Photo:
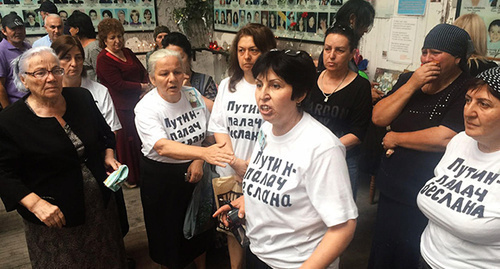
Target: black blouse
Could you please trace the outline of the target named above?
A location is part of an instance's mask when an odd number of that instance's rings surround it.
[[[105,187],[103,183],[107,175],[104,165],[105,148],[115,148],[115,140],[114,135],[99,111],[89,91],[82,88],[64,88],[62,94],[66,101],[66,111],[63,118],[83,143],[85,148],[84,158],[78,158],[75,147],[55,117],[42,118],[33,113],[25,102],[29,94],[3,110],[0,115],[0,195],[8,212],[16,208],[22,216],[29,221],[41,224],[37,217],[18,202],[32,191],[36,194],[59,207],[65,216],[68,227],[83,224],[84,220],[84,206],[83,179],[81,171],[81,163],[85,163],[99,183],[106,205],[110,195],[110,190]]]

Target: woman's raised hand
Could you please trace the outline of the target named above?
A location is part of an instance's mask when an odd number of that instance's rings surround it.
[[[423,64],[414,72],[409,81],[416,89],[420,89],[423,85],[427,84],[437,79],[440,74],[441,70],[441,68],[438,62],[432,61],[434,62],[428,62],[424,64]]]
[[[242,220],[245,216],[245,210],[244,197],[243,195],[231,202],[231,205],[226,204],[226,205],[221,206],[213,215],[214,218],[220,215],[221,215],[222,222],[223,222],[225,226],[228,226],[229,224],[227,220],[227,212],[234,208],[238,208],[239,209],[238,216]]]
[[[225,163],[229,163],[233,160],[234,154],[231,150],[226,147],[225,148],[226,143],[220,144],[218,143],[211,146],[204,148],[205,152],[203,155],[203,159],[207,162],[211,164],[217,165],[222,167],[226,167]]]

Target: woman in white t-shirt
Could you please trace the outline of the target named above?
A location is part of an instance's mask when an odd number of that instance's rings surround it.
[[[209,147],[200,147],[203,141],[209,139],[206,129],[209,116],[209,112],[200,93],[196,89],[182,86],[185,75],[181,57],[179,53],[171,50],[161,49],[152,54],[149,59],[150,79],[156,87],[145,95],[134,108],[137,131],[142,143],[142,152],[144,156],[141,160],[141,199],[143,208],[150,255],[153,261],[171,269],[184,268],[194,260],[197,268],[205,268],[205,254],[210,233],[203,233],[188,240],[184,238],[183,227],[186,211],[196,183],[202,178],[204,161],[213,164],[223,166],[233,158],[233,153],[222,144],[216,144]]]
[[[62,36],[52,43],[51,47],[58,56],[61,63],[61,67],[64,68],[65,72],[63,79],[63,87],[81,87],[89,90],[93,97],[98,108],[113,132],[119,131],[122,127],[116,113],[114,105],[108,90],[106,87],[99,83],[91,80],[84,69],[84,64],[85,54],[84,49],[78,38],[67,35]]]
[[[263,122],[255,101],[255,80],[252,74],[252,68],[255,62],[260,55],[276,47],[274,35],[270,29],[260,24],[250,23],[239,30],[232,43],[230,54],[230,64],[229,71],[230,77],[225,79],[220,83],[217,95],[215,100],[209,125],[209,131],[214,133],[217,143],[224,143],[228,149],[234,151],[235,157],[225,168],[220,167],[216,168],[221,177],[233,175],[242,178],[247,168],[247,162],[251,155],[253,147],[257,139],[258,132]],[[241,268],[243,258],[243,251],[234,237],[228,235],[228,244],[232,269]]]
[[[420,247],[422,258],[421,263],[423,268],[498,268],[500,261],[500,185],[499,177],[500,165],[500,98],[500,66],[483,71],[471,84],[465,98],[466,102],[464,109],[465,132],[458,133],[448,144],[445,153],[434,171],[435,177],[430,179],[420,191],[417,197],[417,203],[420,209],[429,220],[428,224],[421,237]]]
[[[334,134],[302,109],[302,102],[315,84],[316,74],[312,58],[304,51],[283,51],[273,50],[259,57],[252,70],[257,84],[255,96],[260,113],[265,121],[259,133],[258,141],[255,145],[247,171],[243,178],[243,195],[231,203],[220,208],[214,215],[223,214],[222,220],[228,225],[226,214],[231,208],[239,208],[239,218],[245,217],[248,237],[250,244],[247,254],[246,268],[258,269],[283,268],[338,268],[338,258],[350,242],[354,234],[358,213],[352,195],[345,158],[345,147]]]

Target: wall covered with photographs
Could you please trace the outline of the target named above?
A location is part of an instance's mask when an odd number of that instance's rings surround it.
[[[487,56],[493,58],[500,61],[500,1],[494,0],[459,0],[457,8],[457,12],[456,16],[457,18],[461,15],[469,13],[476,13],[483,18],[488,33],[487,36],[487,47],[488,49]]]
[[[236,32],[243,26],[251,22],[264,24],[273,30],[276,36],[286,38],[310,41],[315,41],[322,42],[327,29],[332,23],[336,13],[343,3],[343,0],[214,0],[214,29],[220,31]]]
[[[64,20],[71,15],[73,11],[78,10],[87,14],[90,16],[96,29],[99,22],[104,18],[111,17],[120,20],[123,24],[126,32],[141,31],[152,31],[157,24],[155,3],[151,0],[53,0],[58,8],[59,14]],[[41,2],[30,0],[0,0],[0,14],[3,16],[14,11],[23,19],[26,26],[26,33],[29,35],[38,35],[46,33],[39,13],[35,12],[35,9],[39,8]]]

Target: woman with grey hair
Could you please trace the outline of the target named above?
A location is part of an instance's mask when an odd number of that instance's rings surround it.
[[[213,136],[207,134],[207,126],[210,113],[199,91],[195,88],[182,86],[185,76],[183,63],[180,54],[174,50],[160,49],[151,55],[149,59],[149,74],[151,81],[156,88],[147,93],[138,103],[135,108],[135,124],[142,143],[141,176],[141,196],[148,239],[150,255],[153,261],[169,268],[183,268],[194,260],[197,268],[205,268],[205,253],[209,239],[208,234],[205,232],[188,240],[184,238],[183,225],[188,205],[196,183],[202,179],[204,162],[225,167],[224,163],[229,163],[233,158],[233,153],[225,148],[223,144],[217,144],[207,147],[201,147],[203,141],[214,142]]]
[[[33,268],[126,268],[124,245],[118,221],[118,214],[113,192],[105,187],[103,183],[107,175],[106,170],[115,170],[121,165],[114,157],[115,138],[96,106],[89,92],[80,88],[63,88],[62,83],[64,72],[56,55],[50,47],[37,47],[27,51],[13,61],[14,78],[19,90],[28,91],[27,95],[10,106],[0,114],[0,185],[0,195],[7,211],[16,209],[23,218],[29,254]]]

